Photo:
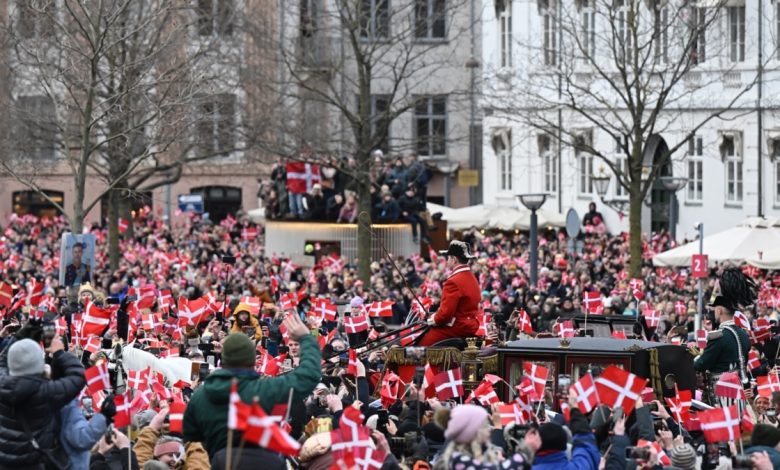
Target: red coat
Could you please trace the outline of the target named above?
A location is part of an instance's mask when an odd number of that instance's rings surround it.
[[[442,298],[439,308],[434,316],[435,325],[417,343],[421,346],[431,346],[440,341],[450,338],[462,338],[473,336],[479,328],[479,303],[481,296],[478,282],[468,265],[458,265],[445,282],[442,289]]]

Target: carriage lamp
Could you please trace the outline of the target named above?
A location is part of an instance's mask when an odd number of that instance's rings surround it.
[[[475,387],[481,379],[482,374],[481,372],[482,362],[477,357],[479,350],[476,345],[477,338],[472,337],[470,338],[466,338],[467,347],[463,352],[461,366],[463,372],[464,388]]]

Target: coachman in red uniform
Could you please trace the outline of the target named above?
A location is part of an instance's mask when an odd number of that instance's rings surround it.
[[[447,250],[439,253],[447,256],[447,267],[452,271],[443,286],[441,303],[437,311],[428,318],[428,323],[432,328],[422,336],[417,344],[421,346],[432,346],[441,341],[451,338],[464,338],[474,336],[479,327],[478,308],[481,294],[477,280],[468,264],[474,257],[470,254],[468,244],[454,239]]]

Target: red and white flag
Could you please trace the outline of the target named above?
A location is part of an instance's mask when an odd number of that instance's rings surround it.
[[[114,427],[117,428],[122,428],[130,426],[131,422],[131,417],[130,410],[131,406],[130,401],[127,396],[127,394],[123,394],[114,396],[114,401],[116,408],[116,413],[113,419]]]
[[[660,323],[661,315],[659,311],[652,309],[648,308],[648,309],[643,310],[643,314],[646,326],[649,328],[657,328]]]
[[[334,453],[334,459],[341,458],[346,451],[355,451],[362,448],[372,447],[373,442],[370,437],[370,431],[367,427],[363,425],[363,416],[357,408],[350,406],[343,410],[339,423],[339,429],[331,432],[331,449]]]
[[[572,320],[565,320],[562,322],[556,322],[553,328],[556,335],[562,338],[573,338],[575,334],[574,325]]]
[[[312,305],[312,309],[322,320],[327,321],[335,321],[337,317],[337,306],[328,299],[322,298],[315,298]]]
[[[700,411],[697,414],[705,439],[708,443],[727,442],[734,441],[740,437],[740,416],[735,405],[729,407]]]
[[[388,408],[394,404],[398,400],[398,396],[402,382],[399,376],[391,371],[386,371],[384,375],[380,390],[380,396],[383,407]]]
[[[182,434],[183,432],[183,417],[187,406],[185,402],[179,401],[175,401],[170,404],[168,418],[169,422],[169,426],[170,432]]]
[[[668,404],[673,415],[678,423],[682,423],[690,420],[689,410],[692,403],[692,395],[690,390],[678,390],[675,385],[676,392],[676,396],[672,398],[665,398],[666,403]]]
[[[496,393],[492,382],[484,379],[472,392],[466,402],[470,402],[474,398],[478,400],[481,405],[488,406],[497,403],[501,401]]]
[[[107,308],[99,308],[96,304],[89,302],[86,307],[82,319],[81,327],[79,333],[79,337],[87,337],[91,335],[101,336],[110,323],[112,315],[112,310]]]
[[[102,340],[100,337],[92,335],[88,338],[84,346],[84,350],[89,352],[94,353],[98,352],[101,348]]]
[[[286,172],[286,179],[288,192],[292,194],[308,194],[314,185],[321,182],[319,165],[302,162],[290,162],[285,164]]]
[[[281,309],[285,311],[295,309],[298,305],[298,296],[292,292],[288,292],[288,293],[281,295],[279,301]]]
[[[770,373],[765,376],[756,377],[758,395],[761,396],[766,397],[771,399],[772,393],[780,391],[780,381],[776,373]]]
[[[573,391],[577,401],[577,407],[585,414],[586,414],[593,410],[599,403],[599,398],[597,389],[592,376],[590,373],[584,375],[574,384],[569,388]]]
[[[706,347],[707,341],[707,331],[705,330],[697,330],[696,333],[696,344],[698,348],[702,350]]]
[[[526,420],[521,409],[519,405],[515,403],[508,404],[502,404],[498,406],[498,411],[500,415],[502,424],[504,426],[513,423],[521,425],[525,424]]]
[[[603,304],[600,292],[588,292],[590,291],[584,293],[582,304],[590,314],[597,314],[603,312]]]
[[[256,401],[251,408],[251,413],[246,424],[246,429],[243,435],[243,439],[260,447],[288,456],[297,456],[300,449],[300,444],[284,431],[280,428],[276,418],[267,415]]]
[[[630,415],[641,392],[644,388],[647,380],[636,375],[614,366],[609,366],[596,380],[596,386],[599,397],[602,403],[614,408],[619,406],[622,407],[626,416]]]
[[[206,299],[200,298],[193,300],[189,300],[182,296],[183,297],[179,297],[178,312],[178,324],[182,327],[190,325],[197,325],[206,319],[212,312]]]
[[[752,433],[754,428],[755,421],[751,413],[751,409],[749,406],[745,406],[743,413],[741,417],[741,428],[743,432],[748,433]]]
[[[737,374],[732,372],[727,373],[723,373],[716,384],[714,390],[716,396],[725,398],[746,400],[745,393],[740,380]]]
[[[96,365],[85,370],[84,374],[87,381],[87,387],[90,393],[93,394],[111,389],[111,386],[107,363],[105,362],[101,362]]]
[[[348,356],[348,365],[346,370],[346,374],[356,378],[357,375],[357,366],[358,362],[357,353],[354,349],[349,349]]]
[[[246,429],[248,419],[252,410],[251,406],[242,402],[238,392],[237,379],[233,379],[231,386],[229,398],[228,421],[227,425],[229,430],[230,429],[242,431]]]
[[[274,357],[258,344],[257,349],[258,354],[256,360],[256,371],[261,375],[273,377],[277,376],[280,372],[280,365],[277,359]]]
[[[257,297],[246,296],[242,296],[239,301],[241,303],[246,304],[249,308],[251,315],[257,315],[260,313],[261,305],[261,300]]]
[[[676,301],[675,304],[675,313],[679,315],[683,315],[687,312],[687,308],[684,302],[680,301]]]
[[[460,368],[455,368],[438,373],[434,377],[434,383],[437,396],[440,400],[448,400],[459,397],[464,395],[463,383]]]
[[[165,312],[169,311],[171,306],[175,305],[171,292],[171,291],[166,289],[159,292],[158,303],[158,307],[159,305],[161,311]]]
[[[761,363],[758,351],[751,349],[749,352],[749,356],[747,365],[749,370],[753,370],[757,368],[761,367]]]
[[[637,443],[637,447],[649,447],[653,448],[656,452],[659,463],[664,466],[671,466],[672,464],[670,457],[666,454],[661,446],[658,442],[652,441],[648,441],[644,439],[639,439]]]
[[[344,321],[345,331],[348,333],[356,333],[368,330],[369,324],[367,317],[364,315],[357,316],[345,316]]]
[[[750,325],[749,321],[745,315],[741,312],[740,311],[736,311],[734,315],[734,321],[736,325],[748,331],[750,331]]]
[[[255,227],[244,227],[241,232],[241,236],[242,240],[249,241],[253,241],[257,239],[258,233],[258,229]]]
[[[120,234],[124,234],[128,229],[130,225],[129,221],[125,219],[120,217],[118,220],[118,225],[117,223],[118,230]]]
[[[527,312],[523,309],[518,311],[517,324],[517,329],[521,332],[530,335],[535,335],[530,317]],[[573,328],[572,331],[573,334]]]
[[[394,302],[390,301],[376,301],[371,304],[368,310],[369,317],[392,317],[393,314],[392,309]]]
[[[524,362],[524,370],[525,376],[529,378],[533,385],[533,392],[530,396],[532,399],[539,400],[543,399],[549,371],[549,369],[543,366],[534,363]]]
[[[135,390],[142,390],[147,389],[149,380],[149,369],[139,371],[137,370],[129,370],[127,374],[127,388]]]

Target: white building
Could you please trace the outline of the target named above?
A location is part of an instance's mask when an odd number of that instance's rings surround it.
[[[484,203],[514,206],[514,194],[544,192],[550,195],[544,209],[564,212],[573,207],[582,216],[594,201],[612,233],[628,229],[628,219],[600,201],[590,177],[602,169],[612,177],[606,200],[627,201],[627,191],[618,185],[606,162],[564,142],[578,140],[600,152],[619,169],[626,170],[626,158],[615,137],[629,117],[618,93],[610,89],[605,80],[632,80],[632,76],[621,76],[612,44],[633,52],[632,44],[638,44],[644,86],[653,87],[676,75],[680,80],[670,89],[671,103],[662,110],[655,130],[642,133],[645,140],[650,133],[660,134],[671,147],[680,146],[661,173],[689,178],[685,187],[678,192],[677,240],[695,236],[694,224],[703,221],[706,233],[717,232],[754,215],[780,216],[780,96],[778,40],[780,24],[780,3],[767,0],[734,0],[697,3],[695,8],[677,4],[672,0],[656,5],[652,0],[619,0],[600,6],[596,0],[502,0],[485,0],[482,12],[483,102],[483,139]],[[644,231],[668,227],[669,192],[658,183],[648,194],[643,215]],[[559,114],[554,103],[576,100],[581,114],[564,106]],[[682,57],[691,57],[690,68],[683,73],[673,70]],[[759,62],[764,64],[762,75],[757,74]],[[758,105],[764,110],[759,120]],[[560,78],[562,93],[557,94]]]

